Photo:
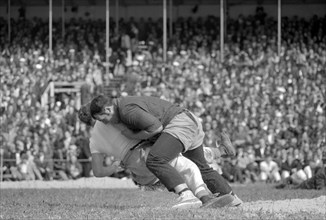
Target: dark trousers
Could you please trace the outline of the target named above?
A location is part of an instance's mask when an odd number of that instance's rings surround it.
[[[90,177],[90,173],[92,168],[92,166],[90,162],[84,162],[82,163],[81,163],[83,168],[83,172],[82,176],[85,177]]]
[[[148,169],[162,182],[169,191],[173,191],[175,187],[185,182],[178,172],[168,162],[179,156],[178,155],[182,152],[184,148],[182,143],[178,139],[167,133],[162,133],[152,147],[147,158],[146,164]],[[209,190],[213,193],[219,193],[223,195],[231,192],[232,190],[225,179],[214,170],[208,165],[204,156],[203,147],[201,146],[195,149],[188,151],[182,154],[195,163],[198,167],[202,175],[202,177]]]

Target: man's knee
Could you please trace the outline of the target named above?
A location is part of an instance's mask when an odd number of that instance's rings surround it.
[[[164,164],[168,164],[168,161],[165,160],[161,157],[154,155],[150,152],[149,153],[146,160],[146,167],[150,170],[156,170],[159,166]]]

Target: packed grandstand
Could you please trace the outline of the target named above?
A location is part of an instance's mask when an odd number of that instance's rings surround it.
[[[61,23],[54,21],[53,26],[53,53],[48,53],[48,22],[39,18],[13,18],[10,43],[7,39],[7,21],[0,17],[0,67],[1,93],[0,97],[1,113],[0,149],[3,181],[70,179],[91,176],[91,156],[88,145],[89,128],[77,120],[78,102],[85,104],[97,95],[103,93],[114,97],[130,95],[151,95],[177,103],[192,111],[201,118],[206,135],[205,147],[214,147],[220,131],[227,131],[237,150],[237,157],[217,160],[208,150],[206,155],[211,164],[230,182],[248,183],[257,181],[278,182],[296,173],[299,179],[309,179],[322,164],[323,153],[325,149],[326,129],[326,16],[313,16],[307,19],[296,16],[282,18],[282,43],[280,55],[277,50],[277,20],[265,13],[261,6],[254,15],[241,15],[234,19],[228,19],[226,27],[224,62],[220,60],[220,46],[219,18],[214,16],[198,17],[178,17],[173,22],[173,36],[168,39],[167,62],[163,63],[162,20],[150,18],[135,19],[123,18],[119,19],[119,31],[115,33],[116,21],[111,18],[110,45],[111,51],[109,64],[105,62],[105,20],[73,18],[66,21],[64,38],[61,37]],[[50,82],[81,82],[80,94],[67,92],[57,93],[45,104],[40,101]],[[128,177],[128,171],[120,171],[115,177]],[[106,158],[107,167],[113,162],[115,158]]]

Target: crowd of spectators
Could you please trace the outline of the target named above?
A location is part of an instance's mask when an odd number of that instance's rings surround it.
[[[123,77],[123,82],[112,95],[152,95],[180,104],[192,111],[201,118],[206,135],[204,147],[216,147],[215,143],[221,131],[228,131],[237,150],[237,156],[233,158],[215,158],[211,161],[213,167],[231,182],[245,183],[251,181],[279,182],[291,176],[295,176],[299,180],[310,178],[322,164],[322,156],[325,151],[326,127],[326,86],[326,17],[313,16],[309,21],[298,17],[282,17],[282,47],[279,55],[277,49],[277,29],[276,20],[266,15],[260,8],[255,15],[228,20],[225,41],[224,61],[220,60],[219,39],[219,18],[212,16],[201,18],[179,18],[173,22],[173,35],[168,41],[167,62],[163,62],[162,36],[163,28],[161,18],[156,21],[150,18],[137,20],[131,18],[127,21],[121,18],[119,22],[120,30],[116,33],[114,20],[110,18],[111,23],[110,40],[110,63],[105,63],[105,22],[101,20],[72,19],[65,24],[66,32],[62,39],[60,21],[54,22],[53,29],[53,53],[48,53],[48,23],[38,18],[30,20],[22,19],[12,20],[12,38],[7,42],[6,21],[0,18],[0,67],[1,89],[0,100],[1,114],[0,151],[4,159],[1,169],[5,180],[64,179],[73,179],[91,176],[91,157],[88,146],[89,128],[76,122],[76,94],[59,94],[46,106],[41,105],[40,98],[49,81],[63,81],[67,82],[84,81],[82,88],[82,103],[86,103],[97,94],[102,93],[114,77]],[[108,65],[109,73],[105,71]]]

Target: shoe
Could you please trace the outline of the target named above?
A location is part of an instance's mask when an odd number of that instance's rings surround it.
[[[219,147],[221,152],[224,152],[224,154],[222,154],[222,158],[223,157],[231,156],[232,157],[236,155],[236,151],[227,133],[226,132],[222,132],[221,135],[221,145],[218,144],[216,140],[216,146]]]
[[[206,202],[200,207],[202,208],[219,208],[232,206],[235,199],[236,199],[233,195],[227,194],[220,196],[216,197],[215,195],[213,198]]]
[[[190,190],[189,190],[182,192],[180,196],[177,199],[177,204],[171,207],[174,209],[184,209],[195,208],[199,208],[202,204],[202,202],[196,197],[193,194]]]
[[[230,207],[235,207],[239,206],[243,204],[243,202],[237,195],[232,192],[228,195],[230,195],[234,197],[234,200],[227,206]],[[215,197],[219,197],[220,195],[220,193],[215,193],[214,195]]]
[[[237,207],[242,205],[243,203],[243,202],[238,196],[234,194],[235,195],[233,195],[235,199],[233,201],[230,205],[229,203],[229,207]]]

